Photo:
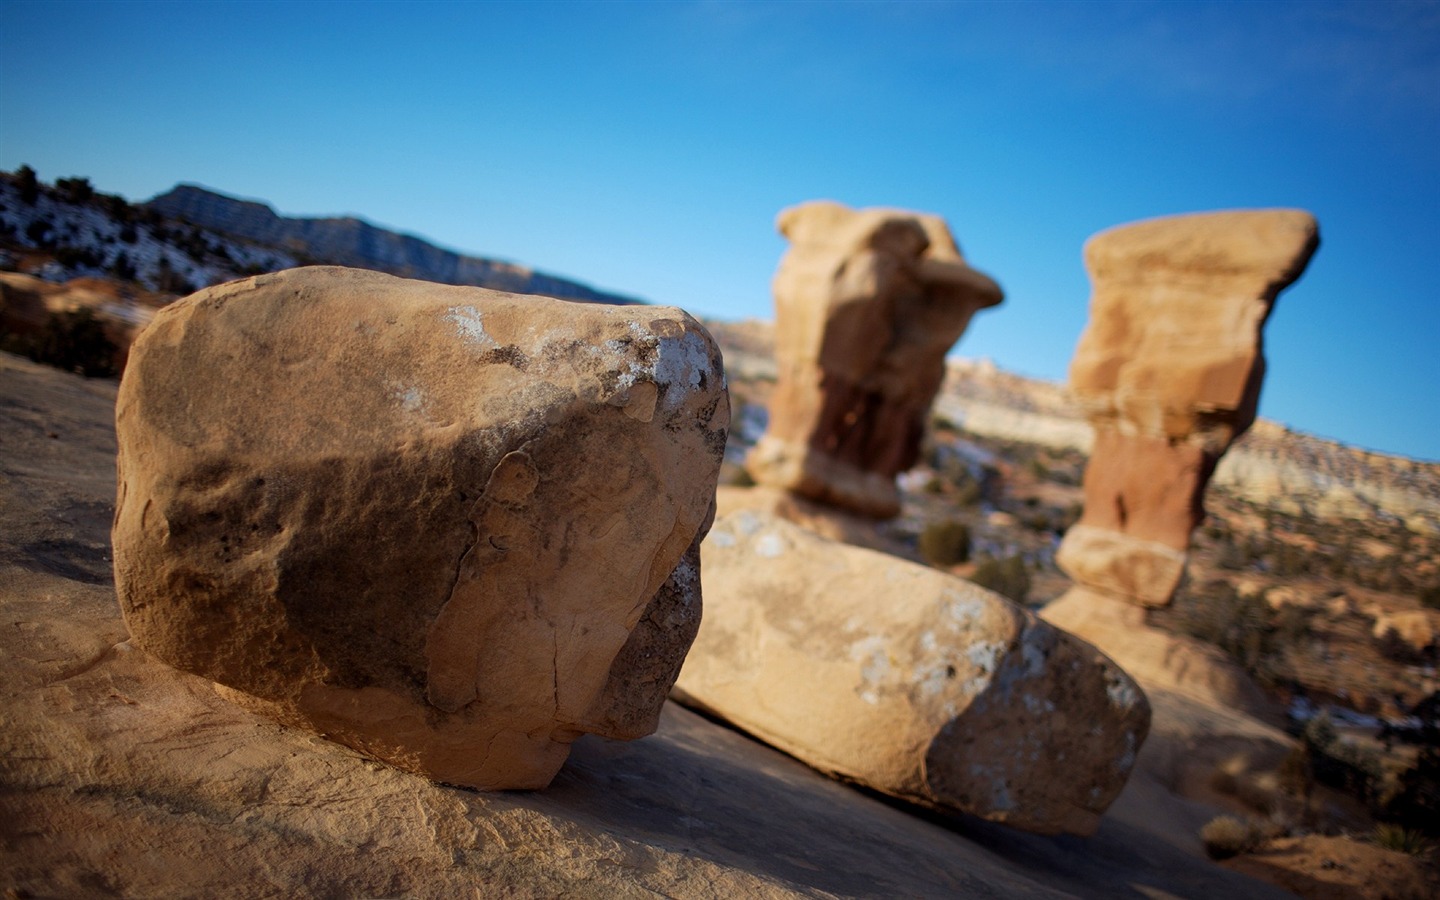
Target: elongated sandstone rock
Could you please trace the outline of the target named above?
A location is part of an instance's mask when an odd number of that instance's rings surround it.
[[[1036,832],[1090,834],[1127,779],[1149,727],[1149,703],[1128,675],[1087,644],[1037,619],[997,594],[936,570],[869,550],[831,542],[769,514],[744,510],[719,517],[703,547],[706,618],[675,689],[677,699],[717,715],[822,771],[923,805],[961,811]]]
[[[1093,237],[1085,247],[1085,261],[1093,282],[1090,321],[1080,340],[1070,371],[1070,385],[1097,432],[1084,483],[1085,513],[1063,542],[1056,560],[1069,575],[1084,586],[1146,606],[1167,606],[1183,572],[1190,533],[1203,517],[1203,492],[1223,452],[1254,421],[1264,370],[1262,329],[1278,294],[1300,276],[1318,245],[1317,221],[1305,211],[1277,209],[1204,213],[1156,219],[1114,228]]]
[[[977,310],[999,304],[1004,294],[992,279],[967,265],[943,220],[935,215],[885,209],[854,210],[835,202],[806,203],[781,212],[777,227],[792,243],[775,276],[777,380],[768,429],[747,458],[746,466],[756,481],[876,518],[890,518],[900,511],[895,476],[915,465],[930,405],[944,377],[944,355],[959,338]]]
[[[549,783],[581,732],[631,739],[650,733],[699,623],[698,545],[708,527],[729,414],[719,353],[703,327],[677,309],[605,307],[430,284],[357,270],[309,267],[209,288],[162,311],[136,344],[118,399],[119,497],[113,534],[119,603],[136,644],[169,663],[232,688],[231,696],[404,768],[450,783],[483,788],[539,788]]]

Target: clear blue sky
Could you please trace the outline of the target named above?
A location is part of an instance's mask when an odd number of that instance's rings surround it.
[[[911,208],[944,215],[970,261],[1003,283],[1007,304],[977,317],[959,350],[1025,374],[1062,380],[1086,316],[1089,291],[1079,252],[1086,237],[1112,225],[1164,214],[1238,207],[1295,206],[1320,219],[1323,244],[1305,277],[1282,296],[1265,337],[1270,367],[1260,412],[1294,427],[1376,449],[1440,460],[1440,2],[1080,3],[241,3],[9,2],[0,11],[0,169],[32,164],[44,179],[84,174],[100,189],[144,200],[184,180],[269,202],[284,214],[356,214],[463,251],[508,259],[709,316],[770,316],[769,280],[785,245],[772,228],[777,210],[808,198]]]

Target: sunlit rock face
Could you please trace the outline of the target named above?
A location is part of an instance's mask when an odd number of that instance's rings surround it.
[[[1190,533],[1203,517],[1203,492],[1223,452],[1254,421],[1264,370],[1261,332],[1278,294],[1300,276],[1318,245],[1318,224],[1308,212],[1284,209],[1236,211],[1173,216],[1117,227],[1094,236],[1085,246],[1085,262],[1093,283],[1090,321],[1080,340],[1070,371],[1070,385],[1095,429],[1095,443],[1085,477],[1085,513],[1060,547],[1058,563],[1074,580],[1090,588],[1148,606],[1167,605],[1183,571]]]
[[[767,430],[745,462],[756,482],[783,488],[819,501],[878,518],[894,516],[899,508],[895,476],[915,464],[929,408],[942,380],[944,355],[964,332],[975,311],[1001,303],[1002,291],[992,279],[968,266],[943,220],[933,215],[885,209],[854,210],[834,202],[811,202],[782,211],[777,227],[791,243],[775,277],[777,381]]]
[[[137,343],[117,401],[119,498],[113,534],[117,591],[134,642],[170,664],[232,688],[230,696],[406,769],[449,783],[489,789],[544,787],[583,731],[627,739],[650,733],[700,621],[699,544],[709,524],[729,413],[719,353],[705,329],[679,309],[598,306],[425,283],[351,269],[309,267],[210,288],[164,309]]]
[[[676,686],[676,698],[726,720],[824,772],[927,806],[960,811],[1037,832],[1091,834],[1128,778],[1151,721],[1148,701],[1130,676],[1093,647],[1049,625],[1002,597],[956,577],[879,552],[833,542],[767,512],[743,510],[718,517],[703,547],[706,617]]]

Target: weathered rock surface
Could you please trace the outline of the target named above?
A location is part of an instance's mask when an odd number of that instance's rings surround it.
[[[537,788],[549,784],[580,732],[630,739],[650,733],[699,621],[698,547],[709,521],[729,414],[719,355],[704,328],[679,310],[610,308],[416,282],[358,270],[311,267],[206,289],[163,310],[137,343],[118,400],[119,490],[114,532],[116,585],[133,642],[176,667],[214,680],[266,712],[438,781],[483,788]]]
[[[1319,243],[1317,225],[1311,214],[1297,210],[1253,210],[1174,216],[1122,226],[1094,236],[1085,247],[1085,261],[1093,282],[1090,322],[1080,340],[1070,371],[1071,388],[1097,431],[1085,479],[1085,507],[1082,519],[1059,549],[1058,562],[1078,583],[1150,606],[1167,605],[1181,576],[1189,535],[1203,515],[1203,492],[1222,453],[1254,421],[1264,369],[1261,330],[1278,293],[1299,277]]]
[[[810,202],[783,211],[778,218],[779,231],[792,242],[775,276],[777,381],[768,429],[745,463],[757,481],[877,518],[892,517],[899,508],[894,476],[915,464],[929,407],[944,377],[944,355],[963,333],[975,311],[1001,303],[1002,291],[992,279],[968,266],[943,220],[933,215],[885,209],[854,210],[834,202]]]
[[[928,806],[958,810],[1040,833],[1093,833],[1101,815],[1124,785],[1149,726],[1150,709],[1142,693],[1124,672],[1088,645],[1042,622],[998,595],[921,565],[827,540],[773,516],[743,511],[718,518],[703,548],[707,616],[675,688],[678,700],[715,714],[827,773]]]

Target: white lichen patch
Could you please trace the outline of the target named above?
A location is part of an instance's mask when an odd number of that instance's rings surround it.
[[[687,603],[691,602],[700,595],[700,574],[698,566],[693,563],[688,556],[682,556],[671,575],[671,580],[682,592]]]
[[[927,699],[940,695],[952,678],[950,674],[951,669],[945,665],[933,665],[917,671],[914,678],[916,689],[920,696]]]
[[[751,536],[758,532],[762,526],[761,520],[751,511],[745,510],[731,518],[735,528],[743,536]]]
[[[1107,680],[1106,691],[1110,704],[1118,709],[1125,710],[1133,708],[1138,702],[1138,696],[1134,685],[1117,673],[1111,673]]]
[[[997,641],[977,641],[965,650],[966,656],[974,667],[984,673],[990,673],[996,670],[1000,656],[1005,651],[1005,644]]]
[[[669,411],[681,405],[688,394],[699,389],[705,376],[712,368],[709,348],[704,338],[697,332],[687,331],[676,337],[660,337],[636,322],[629,322],[632,337],[630,341],[614,339],[603,342],[604,349],[618,356],[631,356],[637,347],[646,352],[648,363],[630,357],[625,362],[625,370],[619,373],[617,388],[624,390],[640,382],[652,382],[664,390],[660,403]]]
[[[450,307],[443,318],[454,324],[458,335],[464,340],[481,348],[493,348],[498,346],[497,342],[487,333],[483,325],[481,312],[472,305]]]
[[[1135,734],[1132,730],[1125,732],[1125,749],[1121,756],[1117,761],[1116,765],[1118,770],[1122,773],[1128,773],[1134,765],[1136,759],[1137,743]]]
[[[409,413],[422,413],[425,403],[425,395],[417,388],[413,386],[395,386],[392,391],[392,395],[398,402],[402,410]]]
[[[953,589],[947,588],[941,597],[945,602],[945,610],[952,625],[963,629],[980,621],[983,615],[982,602],[974,597],[966,595]]]
[[[881,637],[872,635],[855,642],[849,649],[850,658],[861,664],[859,670],[860,682],[856,687],[857,694],[866,703],[873,705],[880,703],[879,689],[890,674],[892,666],[885,640]]]
[[[759,537],[754,543],[754,550],[757,555],[766,558],[776,558],[784,554],[787,548],[785,540],[779,535],[773,532],[767,532]]]
[[[700,387],[704,376],[710,369],[710,358],[709,349],[705,341],[697,332],[686,332],[681,338],[663,338],[659,342],[655,372],[656,380],[667,385],[666,404],[672,406],[679,403],[685,394],[695,391]]]
[[[1046,659],[1046,654],[1040,643],[1044,642],[1044,637],[1038,628],[1032,627],[1027,629],[1022,639],[1021,650],[1025,676],[1030,677],[1036,677],[1044,674]]]

